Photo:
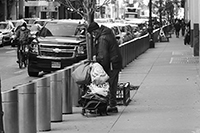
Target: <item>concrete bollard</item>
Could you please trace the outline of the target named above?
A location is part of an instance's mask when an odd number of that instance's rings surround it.
[[[47,131],[51,130],[51,123],[50,106],[50,77],[46,76],[42,77],[44,78],[38,78],[40,79],[36,80],[36,110],[37,130],[40,131]]]
[[[80,98],[80,94],[81,92],[79,86],[74,80],[71,76],[71,86],[70,87],[72,91],[72,97],[73,95],[72,100],[73,106],[78,107],[80,106],[78,102]],[[81,63],[78,63],[74,65],[73,66],[71,69],[72,73],[80,64]]]
[[[38,132],[36,130],[36,100],[35,83],[33,82],[29,82],[31,83],[24,84],[16,87],[17,90],[18,88],[18,99],[19,117],[19,133],[34,133]]]
[[[50,91],[51,105],[50,103],[51,111],[51,121],[54,122],[61,122],[62,120],[62,77],[61,73],[54,73],[50,75]]]
[[[62,82],[63,80],[62,85],[62,113],[65,114],[72,114],[72,103],[71,90],[70,86],[71,80],[71,67],[68,67],[64,69],[60,71],[58,71],[62,73]]]
[[[4,126],[4,132],[7,133],[19,133],[19,125],[18,108],[18,90],[16,89],[14,89],[9,91],[3,92],[2,93],[2,106],[4,114],[3,120]]]
[[[2,107],[2,95],[0,95],[0,133],[1,131],[3,133],[4,131],[3,116],[3,112],[4,114]],[[1,76],[0,78],[0,93],[1,91]]]

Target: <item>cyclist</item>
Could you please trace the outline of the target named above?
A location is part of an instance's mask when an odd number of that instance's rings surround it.
[[[29,41],[30,31],[27,27],[27,25],[25,21],[16,32],[16,37],[18,41],[17,48],[17,63],[19,63],[19,51],[21,44],[23,46],[24,45],[28,45]]]

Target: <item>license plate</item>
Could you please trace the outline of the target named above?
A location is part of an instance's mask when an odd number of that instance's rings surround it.
[[[52,62],[51,65],[52,68],[61,68],[61,63],[59,62]]]

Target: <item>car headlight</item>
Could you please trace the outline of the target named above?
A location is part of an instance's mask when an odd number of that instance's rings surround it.
[[[77,54],[84,54],[84,46],[78,46],[77,52],[79,53]]]
[[[31,52],[36,53],[34,54],[39,54],[39,48],[38,41],[37,40],[33,40],[31,43]]]

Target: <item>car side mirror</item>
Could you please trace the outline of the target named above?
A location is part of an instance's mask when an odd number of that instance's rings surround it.
[[[119,41],[120,37],[121,36],[116,36],[116,40],[117,38]]]

